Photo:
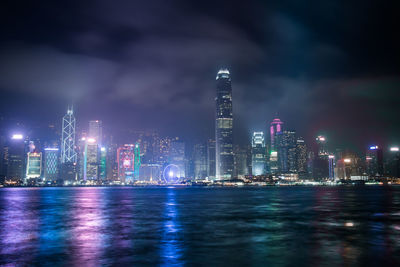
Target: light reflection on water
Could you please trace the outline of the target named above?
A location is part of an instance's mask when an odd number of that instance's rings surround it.
[[[400,187],[326,187],[260,188],[173,188],[0,188],[0,264],[23,265],[48,265],[87,266],[110,265],[200,265],[286,265],[290,264],[314,266],[327,265],[398,265],[400,256]]]
[[[165,203],[164,224],[161,243],[161,249],[162,265],[168,266],[173,265],[182,265],[183,263],[181,260],[182,244],[179,238],[179,236],[181,229],[178,219],[177,203],[175,197],[175,189],[170,187],[167,190],[167,198]]]

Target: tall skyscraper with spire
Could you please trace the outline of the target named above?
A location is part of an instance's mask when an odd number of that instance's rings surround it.
[[[62,124],[62,130],[61,157],[61,161],[63,164],[66,163],[76,163],[77,159],[77,155],[75,149],[75,127],[76,121],[73,112],[73,108],[68,107],[67,114],[63,117]]]
[[[234,166],[233,145],[233,123],[232,100],[232,90],[230,73],[228,69],[220,69],[217,74],[216,81],[217,81],[216,108],[216,123],[215,127],[216,131],[216,179],[219,180],[228,179],[232,178]]]

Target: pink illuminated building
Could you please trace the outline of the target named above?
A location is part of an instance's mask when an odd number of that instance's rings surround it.
[[[118,174],[119,180],[123,183],[132,183],[134,179],[134,158],[135,156],[134,151],[135,145],[131,144],[127,144],[123,146],[118,148],[117,152]]]
[[[282,132],[283,128],[283,122],[278,118],[274,118],[270,125],[270,139],[271,145],[270,147],[271,151],[275,151],[275,137],[277,134],[278,133]]]

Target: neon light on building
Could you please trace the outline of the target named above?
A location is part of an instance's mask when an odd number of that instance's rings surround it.
[[[28,152],[27,155],[27,162],[26,177],[29,178],[38,178],[41,176],[42,166],[42,153],[30,152]]]
[[[271,150],[275,150],[276,149],[275,144],[275,137],[278,133],[282,132],[283,128],[283,122],[278,118],[274,118],[270,125],[270,138]]]
[[[59,149],[57,148],[45,148],[44,151],[44,178],[47,180],[55,180],[58,178],[59,170],[58,166],[59,164],[58,157],[58,153]]]
[[[131,144],[127,144],[117,149],[117,154],[118,172],[118,176],[121,182],[126,183],[132,183],[134,180],[135,155],[135,145]]]
[[[19,140],[23,139],[23,135],[21,134],[13,134],[11,138],[14,140]]]

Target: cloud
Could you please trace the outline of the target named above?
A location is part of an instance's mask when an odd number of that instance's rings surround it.
[[[61,52],[51,47],[43,46],[9,45],[8,47],[0,49],[0,88],[5,91],[19,91],[23,93],[38,95],[44,97],[50,96],[59,98],[72,99],[78,99],[106,86],[114,74],[116,65],[109,61],[97,58],[94,58],[83,55],[69,54]]]

